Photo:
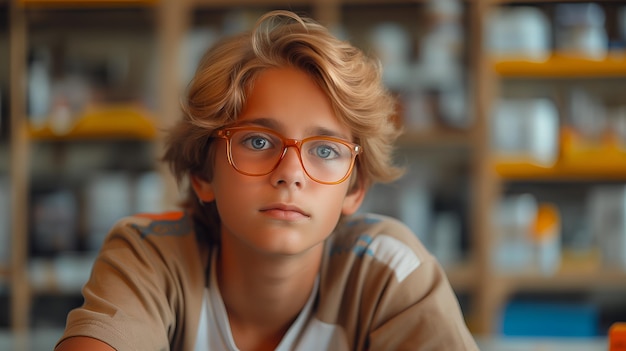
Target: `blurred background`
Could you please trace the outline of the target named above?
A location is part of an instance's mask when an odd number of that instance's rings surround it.
[[[626,41],[626,1],[375,0],[0,0],[0,350],[50,350],[60,335],[68,311],[82,303],[80,292],[104,235],[118,218],[133,213],[173,209],[179,197],[176,185],[158,160],[162,147],[162,131],[180,118],[179,101],[202,53],[221,37],[248,29],[260,14],[272,9],[289,9],[317,19],[340,37],[379,57],[384,67],[384,81],[399,101],[397,119],[406,131],[398,142],[397,162],[407,166],[407,176],[392,184],[374,186],[362,209],[390,215],[405,221],[442,263],[459,298],[468,324],[484,350],[606,350],[610,325],[626,319]]]

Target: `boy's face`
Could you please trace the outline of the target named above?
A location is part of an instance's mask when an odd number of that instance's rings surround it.
[[[289,147],[283,159],[271,173],[261,176],[249,176],[241,174],[228,164],[226,140],[219,139],[215,144],[216,152],[213,179],[209,182],[193,177],[192,183],[199,197],[206,202],[215,200],[222,222],[222,240],[247,246],[256,251],[271,255],[295,255],[304,253],[322,243],[334,229],[342,213],[348,215],[356,211],[363,200],[364,190],[360,189],[349,191],[350,180],[334,185],[323,185],[309,178],[302,167],[296,147]],[[339,122],[326,95],[306,73],[292,68],[271,68],[260,73],[249,91],[246,105],[238,120],[239,125],[269,128],[287,138],[300,139],[320,135],[331,135],[348,141],[352,140],[351,131]]]

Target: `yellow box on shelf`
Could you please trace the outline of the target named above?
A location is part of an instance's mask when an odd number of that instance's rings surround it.
[[[127,139],[150,140],[155,138],[156,134],[156,129],[153,117],[146,111],[140,107],[130,104],[124,104],[120,105],[108,105],[88,108],[83,115],[76,119],[74,123],[66,127],[61,128],[55,127],[54,122],[50,121],[40,128],[29,126],[29,133],[32,139],[41,140],[118,139]]]
[[[560,134],[560,155],[558,161],[553,166],[546,166],[538,164],[529,159],[497,159],[494,166],[495,170],[502,178],[512,180],[626,180],[626,145],[621,143],[612,135],[608,134],[598,142],[592,142],[586,139],[574,130],[570,128],[562,128]]]
[[[611,77],[626,77],[626,52],[620,51],[612,51],[604,57],[599,59],[562,53],[554,53],[546,61],[536,61],[519,58],[498,58],[494,60],[494,71],[503,77],[518,78],[578,78]]]

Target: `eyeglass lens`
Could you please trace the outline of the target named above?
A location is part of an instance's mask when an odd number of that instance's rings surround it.
[[[268,131],[248,130],[234,130],[230,139],[230,151],[233,164],[240,172],[250,175],[262,175],[270,173],[280,161],[285,146],[281,137]],[[321,137],[306,138],[300,147],[300,159],[307,174],[313,179],[324,182],[335,182],[344,178],[351,168],[353,157],[351,147],[333,138]]]

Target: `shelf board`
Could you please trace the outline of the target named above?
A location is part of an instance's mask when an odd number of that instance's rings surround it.
[[[506,275],[501,274],[496,279],[498,282],[503,284],[513,291],[519,291],[521,290],[529,292],[540,291],[560,291],[583,290],[605,288],[626,288],[626,271],[615,269],[598,269],[598,271],[578,273],[569,271],[552,275],[541,275],[537,273],[525,273]]]
[[[589,0],[489,0],[487,1],[493,4],[522,4],[520,3],[529,4],[549,4],[560,3],[583,2],[589,2]]]
[[[38,128],[29,125],[29,133],[32,140],[55,140],[59,141],[68,140],[103,139],[116,139],[151,140],[156,137],[156,128],[153,121],[154,119],[145,111],[139,108],[123,105],[118,106],[109,106],[94,108],[86,112],[82,117],[78,118],[76,123],[65,131],[59,132],[48,123],[42,127]]]
[[[258,6],[282,6],[280,5],[291,6],[295,5],[302,6],[315,6],[320,4],[320,1],[312,0],[191,0],[193,5],[201,7],[226,7],[247,6],[251,5]],[[388,0],[387,2],[379,0],[335,0],[329,2],[330,4],[345,5],[366,5],[395,4],[412,4],[416,3],[427,2],[427,0]],[[322,4],[327,2],[322,0]]]
[[[443,129],[421,130],[413,130],[407,129],[398,139],[397,144],[404,147],[421,146],[469,146],[471,143],[471,132],[468,130],[453,130]]]
[[[578,56],[567,55],[558,53],[553,54],[549,59],[541,62],[515,58],[507,59],[496,59],[494,63],[494,69],[496,73],[503,77],[514,78],[593,78],[626,77],[626,52],[612,52],[602,59],[596,59]]]
[[[116,7],[139,6],[154,6],[158,4],[159,0],[18,0],[20,4],[24,5],[26,7],[30,7],[73,8],[107,7]]]
[[[502,161],[495,163],[494,168],[497,174],[502,178],[506,180],[571,180],[575,181],[598,180],[626,180],[626,157],[620,162],[608,162],[592,159],[573,162],[558,162],[554,166],[548,167],[522,161],[518,162]]]
[[[84,284],[89,278],[93,264],[96,258],[95,254],[82,253],[84,254],[63,254],[54,259],[44,258],[31,258],[28,269],[29,277],[29,289],[34,294],[57,294],[61,295],[72,294],[79,294]]]
[[[0,265],[0,278],[8,278],[10,276],[10,272],[9,268],[3,265]]]
[[[216,7],[227,7],[250,6],[262,7],[265,6],[300,6],[313,5],[317,2],[313,0],[191,0],[192,4],[197,7],[207,8]]]

